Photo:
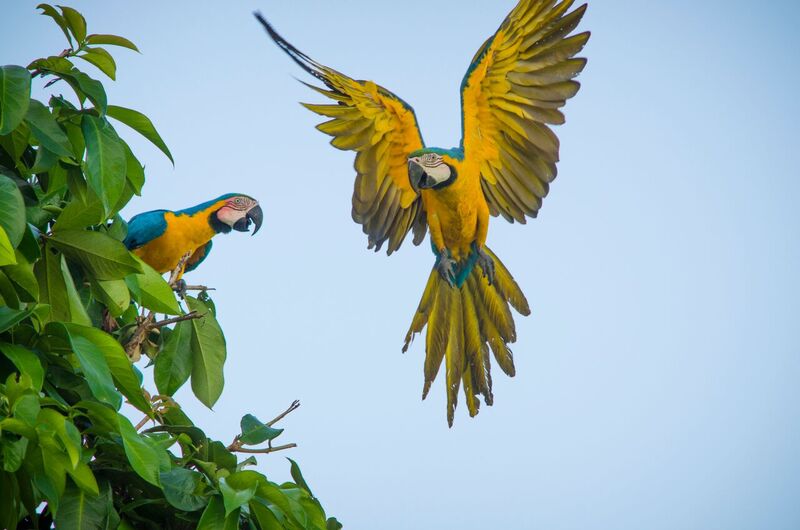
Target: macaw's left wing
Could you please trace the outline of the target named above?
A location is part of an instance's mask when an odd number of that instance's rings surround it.
[[[465,159],[478,160],[482,187],[492,215],[502,214],[507,220],[525,223],[525,216],[535,217],[556,173],[559,147],[559,141],[547,124],[564,124],[564,116],[558,109],[579,90],[579,83],[573,80],[584,68],[587,60],[573,57],[585,46],[590,34],[586,32],[568,37],[581,20],[586,8],[586,4],[567,14],[574,0],[567,0],[557,3],[552,0],[521,0],[493,36],[486,41],[474,58],[462,82],[462,143]]]
[[[212,248],[213,241],[209,240],[206,244],[196,249],[194,253],[190,256],[186,263],[185,272],[189,272],[197,268],[208,256]]]
[[[330,144],[339,149],[356,151],[355,168],[357,173],[352,202],[352,216],[368,236],[369,247],[378,251],[388,239],[387,255],[397,250],[410,230],[414,230],[414,244],[419,244],[423,239],[427,228],[426,217],[419,194],[412,188],[408,176],[408,155],[424,146],[413,109],[397,96],[371,81],[357,81],[313,60],[282,38],[260,14],[256,13],[256,17],[279,47],[302,68],[326,86],[328,90],[304,83],[337,103],[331,104],[302,104],[315,113],[332,119],[317,126],[319,130],[334,137]]]
[[[127,234],[123,242],[126,247],[130,250],[136,249],[161,236],[167,230],[167,223],[165,217],[166,210],[155,210],[138,214],[129,220],[127,227]]]

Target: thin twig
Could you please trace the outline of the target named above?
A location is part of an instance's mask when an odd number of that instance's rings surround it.
[[[300,400],[294,400],[288,408],[274,419],[266,423],[267,426],[270,427],[279,421],[284,417],[293,411],[300,407]]]
[[[227,448],[228,450],[233,452],[254,453],[267,453],[279,450],[291,448],[297,446],[294,443],[283,446],[276,446],[274,449],[270,444],[270,447],[263,449],[246,449],[242,448],[242,443],[239,435],[236,435],[231,443]],[[271,427],[287,415],[301,406],[299,400],[294,400],[287,409],[272,420],[265,424],[267,427]],[[267,443],[271,444],[271,440]]]
[[[162,320],[151,324],[151,329],[154,329],[179,322],[187,320],[203,318],[206,313],[200,314],[196,311],[192,311],[186,314]]]
[[[137,362],[141,357],[141,346],[145,341],[149,333],[154,327],[155,315],[155,311],[150,311],[148,315],[139,323],[131,338],[125,346],[125,350],[129,358],[133,363]],[[182,272],[187,261],[193,252],[187,252],[178,262],[176,266],[171,272],[169,281],[169,285],[174,288]]]
[[[185,289],[188,291],[211,291],[216,290],[215,288],[202,285],[186,285]]]
[[[298,447],[296,443],[290,443],[285,445],[279,446],[270,447],[259,449],[237,448],[231,450],[242,453],[255,454],[265,454],[277,451]]]
[[[149,421],[153,419],[148,416],[144,416],[140,422],[135,426],[135,430],[138,431]]]

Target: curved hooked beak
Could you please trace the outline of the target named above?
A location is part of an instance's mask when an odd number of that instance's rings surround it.
[[[255,226],[255,227],[251,235],[255,235],[261,227],[263,220],[263,212],[259,205],[256,204],[240,219],[233,226],[234,230],[242,232],[247,232],[252,222]]]
[[[408,161],[408,170],[409,180],[412,187],[415,191],[419,191],[422,188],[427,186],[424,185],[427,176],[425,172],[421,166],[416,162],[413,159]]]

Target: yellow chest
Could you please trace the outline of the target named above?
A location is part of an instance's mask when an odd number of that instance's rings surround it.
[[[422,190],[422,197],[425,208],[429,214],[434,213],[438,216],[441,224],[442,233],[446,246],[453,251],[463,250],[468,251],[469,246],[475,239],[477,227],[477,219],[479,210],[488,208],[480,184],[480,177],[478,172],[464,164],[458,167],[458,177],[453,184],[438,190]]]
[[[133,251],[139,257],[160,273],[165,273],[174,269],[181,257],[188,252],[193,252],[208,243],[215,234],[208,221],[206,213],[200,213],[194,216],[186,215],[176,215],[168,211],[165,215],[167,228],[162,235],[139,248]]]

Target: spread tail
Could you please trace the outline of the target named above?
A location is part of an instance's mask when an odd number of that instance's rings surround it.
[[[479,410],[478,396],[482,396],[487,406],[492,406],[493,400],[489,353],[490,348],[501,369],[510,377],[515,374],[512,352],[508,346],[516,340],[515,326],[509,305],[522,315],[529,316],[530,310],[526,298],[507,269],[490,249],[483,247],[495,264],[494,282],[491,286],[472,255],[459,264],[461,281],[455,287],[443,279],[436,268],[432,270],[418,308],[405,339],[403,353],[407,350],[415,335],[427,325],[424,370],[423,400],[426,397],[443,361],[446,369],[447,411],[448,424],[452,427],[459,387],[462,383],[470,416],[475,416]]]

